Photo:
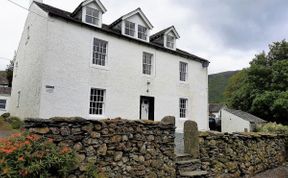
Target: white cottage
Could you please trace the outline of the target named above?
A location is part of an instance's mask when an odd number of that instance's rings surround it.
[[[208,130],[208,79],[207,68],[210,62],[201,58],[177,48],[177,41],[180,37],[174,26],[165,29],[151,36],[153,26],[140,8],[124,15],[108,26],[102,22],[102,17],[107,10],[99,0],[85,0],[72,13],[35,1],[31,4],[30,9],[17,53],[10,109],[11,114],[22,118],[31,117],[49,118],[56,116],[79,116],[91,119],[122,117],[128,119],[159,120],[165,116],[171,115],[176,117],[178,130],[182,130],[184,121],[188,119],[195,120],[201,130]]]

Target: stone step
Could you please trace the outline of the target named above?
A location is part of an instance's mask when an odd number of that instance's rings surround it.
[[[192,159],[192,156],[189,154],[177,154],[176,157],[176,161],[184,161]]]
[[[186,178],[192,177],[196,178],[196,177],[198,178],[203,177],[207,177],[205,176],[209,173],[206,171],[180,171],[180,176],[183,177],[188,177]]]
[[[201,164],[201,161],[198,159],[188,159],[190,160],[186,160],[176,161],[176,165],[180,165],[193,164],[198,164],[196,163]]]

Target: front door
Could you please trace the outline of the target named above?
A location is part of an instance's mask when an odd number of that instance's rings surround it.
[[[143,120],[154,120],[154,97],[150,97],[142,96],[140,98],[140,119]]]
[[[141,105],[141,119],[144,120],[148,120],[149,118],[149,101],[147,99],[143,99]]]

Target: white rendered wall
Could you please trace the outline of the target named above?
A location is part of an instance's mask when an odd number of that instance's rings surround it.
[[[49,17],[48,26],[46,26],[47,21],[35,20],[33,26],[39,28],[37,33],[35,33],[35,45],[24,49],[22,39],[19,48],[19,62],[25,59],[25,68],[19,63],[19,71],[13,85],[12,98],[13,114],[19,117],[35,117],[48,118],[58,116],[80,116],[86,118],[92,118],[99,119],[89,115],[90,87],[106,89],[105,113],[105,117],[121,117],[129,119],[139,119],[140,101],[140,96],[151,96],[155,97],[155,120],[159,120],[168,115],[176,116],[177,130],[180,131],[184,129],[182,123],[185,119],[179,119],[179,98],[183,97],[188,99],[188,107],[187,119],[195,120],[198,124],[200,130],[208,130],[208,77],[207,68],[203,68],[201,63],[164,52],[136,43],[103,34],[81,26],[57,19]],[[108,65],[104,68],[99,68],[91,65],[93,45],[93,37],[108,41]],[[155,66],[154,75],[150,77],[142,74],[142,52],[148,52],[154,55]],[[188,82],[182,84],[179,80],[179,61],[183,61],[188,63]],[[21,103],[19,108],[15,107],[17,99],[17,90],[21,90]],[[50,91],[46,90],[46,85],[55,86],[54,90]],[[147,88],[147,81],[151,82],[149,89],[149,93],[146,92]],[[29,58],[25,55],[29,52]]]
[[[4,114],[5,113],[9,112],[9,108],[10,96],[8,95],[0,95],[0,99],[2,100],[6,100],[6,108],[4,109],[0,109],[0,115]]]
[[[242,119],[242,118],[239,117],[226,111],[227,110],[223,109],[220,111],[222,112],[221,117],[221,124],[222,132],[230,132],[228,133],[237,132],[244,132],[246,128],[248,132],[249,130],[250,132],[250,122]]]
[[[38,16],[33,13],[29,13],[24,28],[17,52],[17,55],[15,63],[13,80],[12,87],[11,100],[9,108],[11,115],[16,116],[23,119],[27,117],[38,117],[39,115],[40,100],[41,78],[42,65],[41,64],[42,58],[44,58],[47,40],[46,41],[47,33],[47,18],[42,18],[48,15],[37,6],[33,3],[30,8],[30,9],[43,17]],[[18,103],[18,94],[19,90],[21,93],[19,107],[17,107]]]

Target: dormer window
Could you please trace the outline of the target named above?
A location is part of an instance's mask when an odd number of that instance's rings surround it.
[[[147,33],[148,29],[146,27],[139,25],[138,26],[138,38],[143,40],[147,40]]]
[[[135,33],[135,23],[129,22],[130,21],[125,21],[125,34],[130,36],[134,37]]]
[[[100,19],[99,16],[99,11],[96,9],[90,7],[86,7],[86,23],[92,24],[98,26],[99,24]]]
[[[167,35],[167,40],[166,44],[167,48],[169,48],[174,49],[175,45],[175,37],[170,35]]]

